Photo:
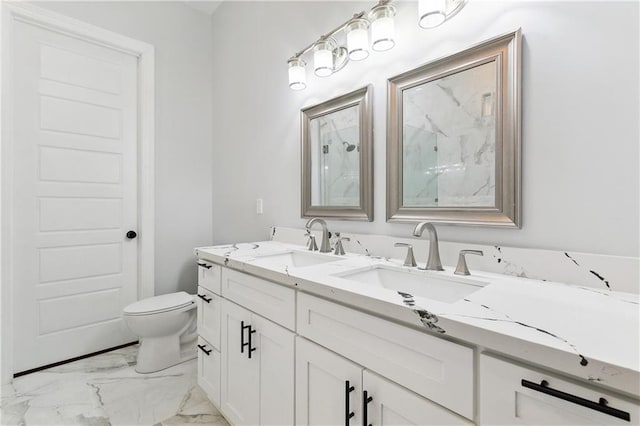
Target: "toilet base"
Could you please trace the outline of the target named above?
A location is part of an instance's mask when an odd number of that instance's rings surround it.
[[[197,339],[180,339],[179,335],[153,338],[154,337],[148,337],[141,340],[139,351],[137,357],[137,363],[134,370],[139,373],[146,374],[156,372],[193,359],[197,357],[196,347]]]

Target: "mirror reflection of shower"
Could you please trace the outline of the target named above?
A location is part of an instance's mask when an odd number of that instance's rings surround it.
[[[356,147],[355,145],[351,144],[350,144],[346,141],[342,141],[346,148],[345,148],[347,152],[352,152]]]
[[[359,136],[357,117],[357,108],[349,108],[318,118],[318,133],[321,149],[319,172],[320,198],[323,205],[357,205],[359,201],[359,155],[350,153],[359,152],[359,145],[350,141],[356,141]]]

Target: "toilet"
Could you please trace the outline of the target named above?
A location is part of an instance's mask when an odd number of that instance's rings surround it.
[[[126,306],[123,312],[124,321],[132,332],[139,336],[140,344],[135,370],[139,373],[149,373],[158,371],[197,357],[195,344],[197,340],[196,319],[196,304],[193,296],[185,292],[177,292],[144,299]]]

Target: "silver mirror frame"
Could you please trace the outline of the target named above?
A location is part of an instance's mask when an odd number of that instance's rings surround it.
[[[450,56],[435,60],[420,67],[388,79],[387,130],[387,222],[411,222],[428,220],[434,222],[454,224],[519,228],[521,223],[521,29],[489,40]],[[496,128],[496,169],[495,174],[496,188],[495,207],[405,207],[402,203],[402,130],[403,126],[402,95],[405,90],[448,75],[457,73],[495,60],[497,65],[498,101]]]
[[[373,221],[373,153],[372,100],[372,85],[362,88],[319,104],[301,109],[301,214],[302,218],[319,217],[334,219],[364,221]],[[359,106],[359,159],[360,163],[359,186],[360,202],[359,206],[312,206],[311,174],[310,125],[311,120],[352,106]]]

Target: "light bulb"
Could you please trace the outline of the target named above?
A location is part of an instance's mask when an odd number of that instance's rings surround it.
[[[356,61],[366,59],[369,55],[368,47],[369,49],[368,30],[369,24],[367,20],[359,18],[356,18],[349,22],[345,28],[349,58],[350,59]]]
[[[370,13],[372,40],[372,49],[376,51],[383,51],[391,49],[395,44],[395,32],[394,17],[396,12],[394,7],[388,3],[383,5],[379,5],[373,8]]]
[[[293,58],[288,61],[289,69],[288,68],[289,83],[289,87],[293,90],[302,90],[306,88],[306,71],[305,67],[306,63],[302,59],[298,58]]]
[[[335,47],[335,42],[331,39],[319,40],[314,46],[313,50],[314,52],[314,71],[317,76],[322,77],[330,76],[333,72],[333,50]]]
[[[445,22],[446,18],[447,0],[419,0],[418,9],[419,26],[423,28],[433,28],[438,26]]]

